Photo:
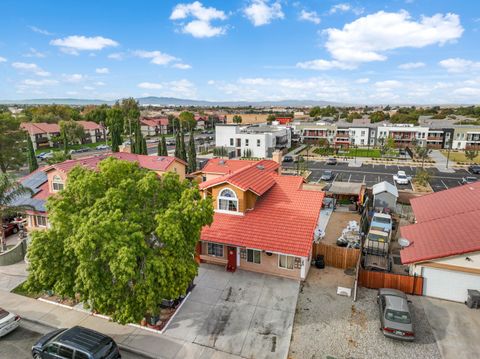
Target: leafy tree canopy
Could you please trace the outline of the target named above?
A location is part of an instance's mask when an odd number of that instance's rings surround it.
[[[108,158],[100,163],[97,172],[76,166],[69,174],[68,186],[57,195],[50,198],[47,205],[51,227],[44,231],[33,231],[28,253],[30,268],[27,284],[32,290],[52,290],[59,295],[71,297],[77,296],[94,310],[111,316],[114,320],[123,323],[140,321],[146,313],[157,314],[162,299],[173,299],[185,293],[186,289],[197,273],[198,266],[194,258],[195,249],[202,227],[211,223],[213,219],[213,207],[210,199],[202,199],[199,190],[186,181],[180,182],[176,174],[168,173],[162,177],[150,171],[140,168],[134,163]]]
[[[179,118],[181,125],[183,128],[188,130],[189,131],[193,130],[196,126],[195,116],[192,112],[184,111],[180,113]]]
[[[78,109],[70,106],[64,105],[40,105],[42,106],[27,107],[24,112],[26,118],[28,122],[37,122],[57,123],[61,121],[76,120],[81,119],[80,113]]]
[[[66,139],[67,144],[72,144],[76,142],[80,142],[85,136],[85,132],[83,126],[79,124],[79,123],[75,121],[70,120],[68,121],[60,121],[59,123],[61,135],[62,138]]]
[[[20,121],[13,117],[10,112],[0,113],[0,168],[1,172],[6,173],[7,170],[12,170],[17,169],[25,163],[26,159],[26,155],[25,151],[26,147],[26,139],[25,132],[20,127]]]

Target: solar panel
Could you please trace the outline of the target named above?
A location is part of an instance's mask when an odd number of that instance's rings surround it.
[[[26,179],[22,181],[22,185],[31,189],[34,191],[44,183],[48,180],[46,173],[42,171],[40,171],[31,175]]]

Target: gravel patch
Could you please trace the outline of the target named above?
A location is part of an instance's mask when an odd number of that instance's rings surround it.
[[[353,302],[351,298],[338,296],[336,292],[337,286],[345,286],[349,278],[341,270],[329,267],[323,270],[312,267],[301,290],[298,299],[289,355],[289,359],[307,359],[326,358],[330,356],[334,358],[367,358],[376,359],[391,358],[400,359],[423,358],[428,359],[440,358],[439,351],[419,297],[409,297],[412,301],[411,307],[417,339],[414,343],[403,342],[385,338],[380,330],[380,326],[376,295],[377,291],[364,288],[360,288],[357,302]]]

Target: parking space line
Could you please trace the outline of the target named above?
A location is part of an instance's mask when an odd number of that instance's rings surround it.
[[[334,183],[338,175],[338,174],[337,172],[334,176],[334,177],[332,181],[332,185]]]
[[[449,188],[445,183],[443,180],[440,180],[445,187],[445,189],[448,189]]]
[[[362,183],[367,183],[365,182],[366,176],[366,175],[364,175],[363,178]]]
[[[350,182],[351,176],[352,176],[351,173],[348,179],[348,182]]]

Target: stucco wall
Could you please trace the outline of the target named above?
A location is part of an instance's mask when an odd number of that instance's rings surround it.
[[[23,260],[25,256],[26,252],[26,240],[25,238],[22,242],[18,243],[15,247],[11,249],[6,252],[0,254],[0,266],[5,266],[14,264]]]
[[[218,203],[217,199],[219,194],[223,189],[228,188],[235,192],[239,203],[238,206],[240,212],[245,212],[246,208],[252,208],[248,207],[253,203],[254,205],[254,200],[252,199],[252,195],[255,196],[253,193],[249,194],[232,185],[228,184],[224,184],[212,188],[212,197],[214,200],[214,209],[218,209]]]
[[[461,271],[462,269],[471,270],[476,270],[480,271],[480,252],[463,255],[444,258],[432,261],[431,262],[435,265],[456,266]],[[410,274],[422,275],[422,269],[424,266],[428,266],[428,262],[423,265],[421,264],[410,266]],[[467,256],[470,260],[466,260]]]
[[[246,258],[240,258],[240,264],[239,268],[242,269],[262,273],[280,276],[300,280],[301,269],[299,268],[290,269],[280,268],[278,264],[278,255],[275,253],[269,256],[264,252],[262,250],[260,264],[252,263],[246,261]]]
[[[167,171],[177,173],[182,181],[185,179],[186,171],[186,167],[184,164],[177,161],[175,161],[168,167]],[[160,173],[163,174],[164,174],[164,172]]]

